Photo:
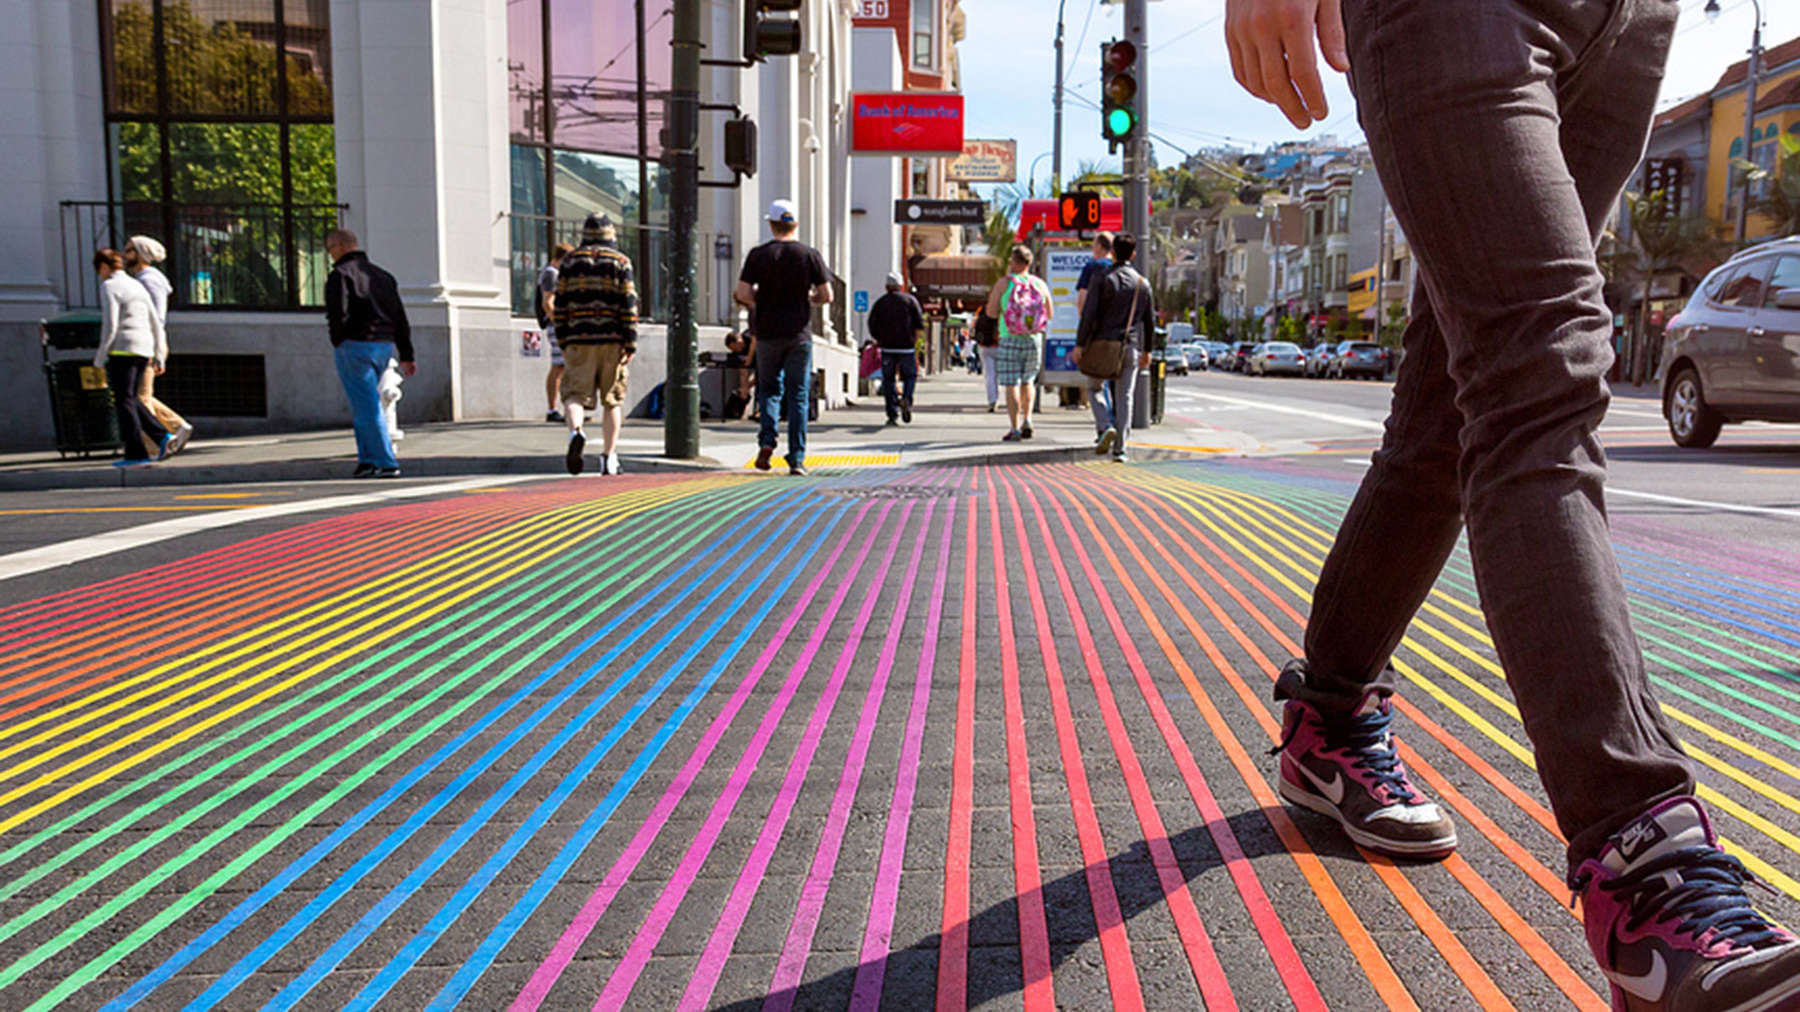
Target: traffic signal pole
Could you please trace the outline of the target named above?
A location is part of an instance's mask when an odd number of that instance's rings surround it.
[[[700,455],[698,361],[698,344],[694,300],[694,247],[699,195],[699,143],[701,31],[702,0],[672,0],[672,50],[671,89],[667,110],[670,174],[670,245],[667,268],[669,306],[667,338],[667,373],[664,388],[665,457],[692,460]]]
[[[1137,118],[1136,125],[1125,145],[1124,159],[1125,193],[1123,220],[1126,232],[1134,236],[1138,243],[1138,268],[1149,278],[1147,264],[1151,253],[1149,209],[1149,49],[1147,37],[1147,0],[1125,0],[1125,40],[1135,46],[1139,55],[1135,69],[1137,88],[1135,106]],[[1140,430],[1147,429],[1151,423],[1150,373],[1139,371],[1135,382],[1132,427]]]
[[[1064,10],[1067,0],[1059,0],[1055,48],[1055,58],[1054,119],[1051,196],[1060,197],[1062,190],[1062,168],[1064,89]]]

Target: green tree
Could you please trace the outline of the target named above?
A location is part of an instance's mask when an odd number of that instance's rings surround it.
[[[989,267],[989,283],[997,281],[1004,272],[1015,243],[1015,221],[1002,211],[996,210],[990,217],[982,235],[991,259]]]
[[[1680,216],[1668,214],[1669,204],[1663,191],[1658,190],[1645,194],[1627,193],[1626,198],[1631,231],[1630,240],[1641,278],[1639,309],[1633,330],[1626,375],[1631,383],[1641,383],[1657,361],[1644,327],[1653,281],[1658,274],[1677,269],[1685,270],[1689,261],[1715,261],[1723,255],[1726,246],[1719,238],[1720,224],[1704,217]]]

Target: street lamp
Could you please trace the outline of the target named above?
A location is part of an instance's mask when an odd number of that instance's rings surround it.
[[[1035,198],[1035,173],[1037,165],[1044,159],[1051,156],[1051,152],[1045,152],[1037,156],[1032,162],[1028,171],[1028,186],[1027,195]],[[1057,194],[1051,194],[1053,197]]]
[[[1743,139],[1743,153],[1746,161],[1754,162],[1753,144],[1754,140],[1755,106],[1757,95],[1757,82],[1760,72],[1762,14],[1759,0],[1751,0],[1754,13],[1753,33],[1746,78],[1746,103]],[[1740,244],[1746,239],[1748,206],[1750,198],[1747,172],[1742,185],[1736,223],[1736,239]],[[1703,12],[1710,22],[1716,20],[1722,12],[1718,0],[1708,0]]]

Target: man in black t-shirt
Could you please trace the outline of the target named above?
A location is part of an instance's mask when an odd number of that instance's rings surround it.
[[[778,438],[777,420],[788,418],[788,463],[791,475],[803,475],[807,424],[810,405],[812,305],[827,305],[832,298],[831,279],[821,254],[796,239],[797,217],[794,204],[786,199],[772,202],[768,215],[773,240],[749,251],[734,296],[737,302],[753,309],[756,335],[754,356],[761,415],[757,469],[768,471]]]
[[[904,290],[903,281],[897,273],[888,273],[885,284],[886,293],[874,303],[866,323],[872,339],[880,348],[883,389],[888,425],[896,425],[901,417],[909,424],[912,420],[912,404],[917,378],[916,342],[924,329],[924,320],[919,302]]]

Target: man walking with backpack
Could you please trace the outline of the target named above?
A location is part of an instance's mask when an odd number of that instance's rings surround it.
[[[995,363],[998,384],[1005,392],[1010,428],[1003,441],[1013,442],[1032,438],[1031,415],[1034,387],[1042,362],[1042,337],[1047,329],[1052,312],[1050,293],[1044,282],[1030,273],[1033,255],[1029,248],[1021,245],[1013,248],[1010,260],[1010,273],[995,284],[990,293],[986,308],[987,314],[998,322],[1000,337]]]
[[[1125,463],[1137,375],[1150,363],[1151,325],[1155,312],[1153,292],[1145,279],[1129,264],[1135,252],[1135,238],[1129,234],[1117,236],[1111,243],[1112,262],[1090,282],[1085,292],[1076,341],[1076,364],[1089,378],[1092,408],[1099,437],[1095,452]]]
[[[901,419],[910,424],[912,420],[912,407],[917,378],[917,342],[924,329],[924,318],[918,301],[904,290],[904,283],[898,273],[889,273],[886,278],[886,293],[874,303],[868,318],[868,328],[879,349],[887,425],[896,425]]]
[[[1361,846],[1415,858],[1448,855],[1458,844],[1454,823],[1412,783],[1397,755],[1390,722],[1397,677],[1389,661],[1465,527],[1482,607],[1562,836],[1591,951],[1620,1012],[1800,1011],[1800,941],[1752,906],[1745,864],[1724,850],[1696,793],[1694,770],[1651,689],[1605,514],[1606,459],[1597,432],[1610,404],[1611,322],[1596,243],[1644,149],[1679,11],[1674,0],[1228,0],[1226,33],[1237,81],[1302,127],[1328,118],[1313,36],[1334,68],[1347,70],[1378,172],[1421,270],[1387,431],[1320,574],[1301,658],[1286,665],[1275,690],[1285,709],[1278,788],[1287,801],[1331,816]],[[1483,228],[1471,228],[1470,208],[1480,206]]]
[[[749,251],[734,294],[735,301],[754,310],[755,345],[754,354],[761,419],[755,468],[769,471],[778,436],[778,420],[785,417],[788,423],[788,464],[791,475],[804,476],[808,415],[810,410],[812,305],[828,305],[832,298],[831,278],[821,254],[797,239],[797,210],[790,200],[775,200],[767,210],[772,240]]]
[[[569,437],[564,463],[572,476],[584,471],[585,411],[600,409],[602,429],[601,474],[610,475],[622,473],[616,447],[628,385],[628,366],[635,354],[638,302],[631,260],[616,247],[616,226],[604,215],[590,214],[583,225],[582,245],[563,257],[557,277],[553,318],[556,338],[563,351],[564,365],[560,388]]]

